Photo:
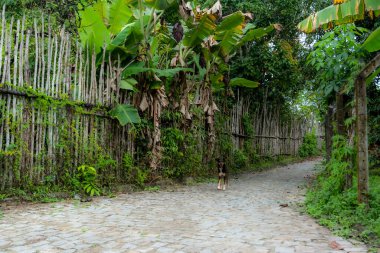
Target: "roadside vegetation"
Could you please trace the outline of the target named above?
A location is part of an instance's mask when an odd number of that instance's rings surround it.
[[[155,191],[181,184],[215,180],[216,159],[222,159],[233,175],[249,171],[258,171],[319,156],[326,158],[306,197],[306,211],[339,235],[361,239],[375,249],[380,247],[380,8],[378,0],[334,0],[332,6],[329,0],[308,1],[304,0],[219,0],[215,1],[195,0],[70,0],[66,1],[0,0],[2,6],[0,40],[0,202],[11,200],[22,201],[53,202],[68,198],[88,201],[94,196],[115,196],[116,192],[140,191]]]

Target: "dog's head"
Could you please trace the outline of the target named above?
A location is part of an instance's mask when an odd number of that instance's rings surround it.
[[[224,163],[223,162],[221,158],[217,158],[216,160],[217,164],[218,167],[222,167]]]

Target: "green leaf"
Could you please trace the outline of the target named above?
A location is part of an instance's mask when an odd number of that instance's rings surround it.
[[[109,23],[110,27],[109,29],[113,34],[117,34],[120,32],[124,25],[126,25],[131,17],[132,17],[132,12],[127,3],[125,0],[113,0],[110,8]]]
[[[134,63],[125,68],[122,74],[122,77],[125,78],[130,76],[133,75],[145,72],[150,71],[153,69],[144,67],[144,62],[136,62],[138,63]]]
[[[376,0],[365,0],[365,2],[366,10],[368,11],[372,10],[373,11],[380,10],[380,1]]]
[[[270,26],[264,28],[260,28],[249,30],[243,37],[240,41],[239,44],[239,46],[241,46],[248,42],[259,39],[264,36],[268,34],[274,30],[274,25],[270,25]]]
[[[193,47],[202,43],[205,38],[206,38],[213,33],[216,27],[215,21],[215,17],[213,15],[209,14],[204,14],[199,21],[197,25],[193,28],[187,31],[184,36],[183,43],[184,45],[189,47]]]
[[[145,0],[145,3],[149,6],[155,9],[160,10],[165,10],[172,6],[173,6],[174,3],[176,3],[176,0]]]
[[[125,26],[122,31],[118,33],[114,39],[113,39],[111,43],[114,45],[118,46],[124,43],[129,35],[131,34],[132,30],[132,24],[128,24],[130,25]]]
[[[367,76],[366,83],[367,85],[371,83],[380,73],[380,67],[378,68],[368,77]]]
[[[198,69],[199,73],[198,76],[199,74],[199,79],[202,80],[203,80],[206,73],[207,72],[206,69],[201,67],[200,64],[200,56],[198,54],[194,54],[193,57],[193,59]]]
[[[96,53],[99,53],[104,44],[109,44],[110,40],[110,33],[107,28],[103,21],[102,13],[93,7],[89,7],[79,13],[81,19],[81,23],[79,29],[79,33],[82,45],[85,47],[88,46],[94,49]]]
[[[212,74],[210,77],[211,82],[214,89],[219,89],[225,86],[223,80],[223,76],[224,78],[223,74],[219,73],[215,73],[217,74]]]
[[[363,42],[362,48],[368,51],[369,52],[374,52],[380,50],[380,27],[375,30],[375,31],[371,33],[364,43]]]
[[[108,26],[109,22],[109,6],[107,2],[108,1],[102,0],[98,1],[92,6],[97,13],[101,19],[103,23],[107,26]]]
[[[243,29],[243,33],[246,34],[248,31],[253,29],[256,28],[256,25],[252,23],[248,23]]]
[[[238,44],[240,40],[243,33],[244,15],[240,12],[236,12],[226,17],[216,29],[215,34],[215,40],[220,41],[219,46],[224,56],[228,56],[234,49]]]
[[[230,86],[235,86],[251,88],[255,88],[259,86],[259,83],[254,81],[249,80],[244,78],[234,78],[230,80]]]
[[[120,85],[119,84],[120,89],[124,89],[129,90],[136,91],[135,85],[139,82],[133,78],[127,78],[129,79],[125,79],[121,80]]]
[[[238,12],[233,13],[225,17],[222,22],[218,25],[215,32],[216,34],[221,33],[222,33],[231,29],[235,29],[235,28],[240,26],[242,31],[243,27],[242,26],[244,23],[244,16],[242,12],[238,11]]]
[[[118,119],[120,124],[123,126],[129,123],[139,123],[142,121],[141,120],[137,111],[137,109],[130,105],[126,104],[120,104],[118,105],[110,111],[110,116],[111,116]]]
[[[150,69],[152,70],[160,77],[174,77],[175,75],[176,74],[181,71],[188,72],[193,72],[193,69],[189,68],[174,68],[170,69]]]

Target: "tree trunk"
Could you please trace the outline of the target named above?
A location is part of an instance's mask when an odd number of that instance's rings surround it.
[[[327,162],[330,161],[332,152],[332,146],[333,128],[332,124],[333,116],[333,107],[331,104],[328,108],[327,115],[326,113],[325,120],[325,136],[326,154],[326,160]]]
[[[375,70],[380,66],[380,53],[378,53],[364,68],[359,75],[355,83],[356,114],[356,123],[357,145],[357,156],[358,178],[358,201],[367,205],[368,208],[369,202],[369,182],[368,159],[368,147],[367,124],[367,112],[366,89],[366,78]]]
[[[336,114],[337,130],[337,134],[344,137],[347,141],[347,130],[345,125],[346,113],[346,108],[345,97],[344,93],[340,91],[336,95]],[[352,185],[352,166],[349,166],[345,174],[345,180],[344,189],[349,189]],[[344,160],[349,164],[350,164],[351,158],[349,157],[344,157],[343,160]]]
[[[345,111],[344,98],[344,94],[340,92],[337,92],[336,97],[336,116],[337,130],[337,134],[342,136],[346,137],[346,130],[344,122],[345,118]]]

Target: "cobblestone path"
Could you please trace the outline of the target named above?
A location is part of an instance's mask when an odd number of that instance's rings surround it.
[[[181,188],[175,191],[147,192],[120,195],[115,198],[98,198],[90,203],[63,202],[59,203],[34,205],[6,210],[0,221],[0,252],[210,252],[274,252],[278,253],[299,252],[303,253],[314,252],[366,252],[366,248],[362,245],[332,235],[327,229],[320,226],[311,218],[298,212],[296,203],[302,201],[304,190],[298,187],[305,184],[304,176],[313,172],[313,168],[317,161],[310,161],[254,174],[250,173],[231,180],[230,188],[225,191],[217,191],[215,183],[204,184]],[[341,251],[333,245],[341,245]],[[290,204],[281,208],[280,204]]]

